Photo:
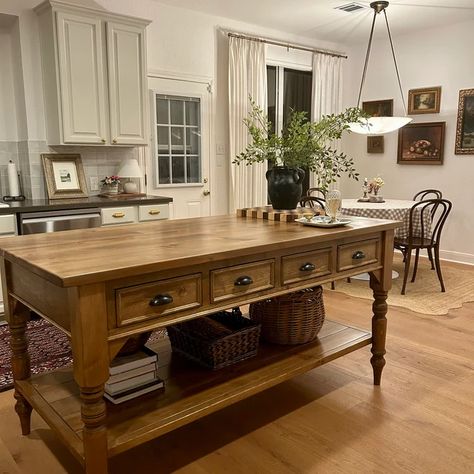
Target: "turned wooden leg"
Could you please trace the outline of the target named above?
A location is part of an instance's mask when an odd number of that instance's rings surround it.
[[[374,385],[380,385],[382,371],[385,364],[384,356],[386,352],[385,348],[386,336],[386,330],[387,322],[386,315],[388,307],[386,301],[388,291],[382,290],[380,286],[373,282],[372,283],[374,301],[372,307],[373,311],[372,324],[372,349],[371,347],[372,356],[370,361],[373,368],[374,378]]]
[[[80,395],[82,403],[81,408],[81,416],[84,424],[83,437],[85,460],[85,472],[88,474],[105,474],[108,472],[107,461],[107,442],[106,419],[106,405],[103,398],[104,390],[104,386],[90,388],[80,387]]]
[[[10,339],[10,345],[12,353],[12,370],[15,388],[14,392],[14,396],[16,400],[15,409],[20,419],[22,434],[26,435],[30,434],[30,423],[32,407],[19,391],[17,385],[17,381],[30,378],[30,359],[28,351],[28,344],[26,334],[26,326],[30,316],[29,310],[25,306],[18,302],[12,300],[10,304],[12,307],[12,312],[9,319]]]

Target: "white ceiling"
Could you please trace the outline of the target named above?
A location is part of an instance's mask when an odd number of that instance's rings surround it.
[[[352,13],[334,10],[334,7],[350,3],[351,0],[192,0],[156,0],[160,3],[250,23],[306,37],[344,43],[367,40],[373,10],[369,6],[370,1],[354,0],[368,8]],[[388,18],[393,33],[399,35],[447,24],[451,24],[474,19],[474,0],[392,0],[387,11]],[[377,22],[377,26],[382,24],[381,17]]]

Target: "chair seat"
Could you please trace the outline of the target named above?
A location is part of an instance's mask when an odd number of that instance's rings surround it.
[[[412,242],[411,244],[412,248],[425,248],[434,246],[437,243],[427,238],[413,237]],[[394,246],[396,247],[400,246],[401,247],[408,247],[410,244],[408,240],[406,239],[395,239],[394,242]]]

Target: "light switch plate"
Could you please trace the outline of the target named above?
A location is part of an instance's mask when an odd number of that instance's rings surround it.
[[[224,143],[217,143],[216,146],[216,154],[219,155],[224,155],[226,151],[226,148]]]

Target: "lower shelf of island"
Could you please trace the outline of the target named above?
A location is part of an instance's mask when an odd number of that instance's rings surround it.
[[[150,440],[220,409],[372,343],[371,333],[332,321],[326,320],[315,342],[297,346],[286,346],[261,344],[256,357],[217,371],[204,369],[176,355],[172,355],[167,337],[148,345],[158,353],[161,378],[165,380],[165,392],[151,393],[118,405],[107,403],[108,456],[112,456]],[[82,428],[79,392],[70,367],[52,372],[35,376],[27,380],[18,382],[18,387],[26,398],[82,463],[83,459]]]

